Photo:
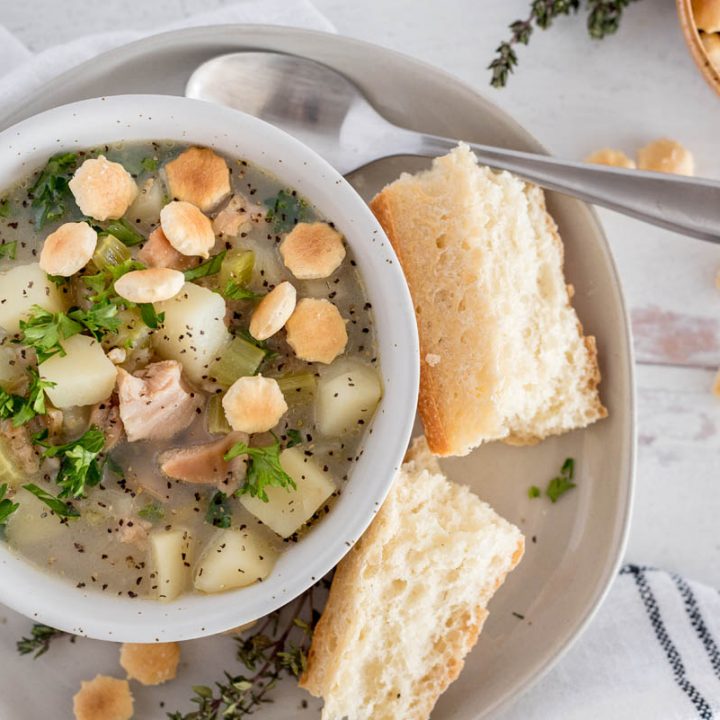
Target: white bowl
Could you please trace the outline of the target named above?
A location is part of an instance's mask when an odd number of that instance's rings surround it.
[[[341,229],[354,253],[374,312],[385,393],[363,445],[363,452],[333,510],[300,541],[283,553],[270,577],[255,586],[213,595],[188,594],[170,603],[114,597],[84,589],[34,566],[0,542],[0,601],[31,618],[69,632],[105,640],[143,642],[183,640],[217,633],[259,618],[286,603],[328,572],[362,534],[383,500],[405,451],[414,420],[419,375],[418,342],[412,303],[400,266],[384,233],[365,203],[339,174],[313,151],[282,131],[255,118],[226,108],[180,97],[148,95],[129,95],[87,100],[56,108],[19,123],[0,134],[0,190],[40,168],[52,154],[121,141],[166,140],[210,146],[229,156],[245,159],[275,175],[282,183],[295,188]]]

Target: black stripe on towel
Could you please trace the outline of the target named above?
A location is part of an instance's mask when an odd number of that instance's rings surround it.
[[[720,679],[720,651],[711,633],[708,629],[706,625],[695,596],[690,587],[680,576],[672,575],[673,579],[679,591],[684,603],[686,612],[690,620],[691,624],[707,653],[716,676]]]
[[[657,639],[666,656],[672,670],[676,684],[685,693],[696,709],[701,720],[713,720],[714,715],[709,704],[693,684],[686,677],[686,670],[679,653],[672,641],[667,631],[661,616],[659,606],[645,575],[643,568],[631,564],[622,567],[621,574],[631,574],[634,579],[647,614]]]

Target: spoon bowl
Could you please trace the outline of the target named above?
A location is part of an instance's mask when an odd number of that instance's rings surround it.
[[[346,174],[381,157],[397,154],[397,135],[406,131],[388,122],[374,109],[356,86],[343,75],[320,63],[296,56],[267,52],[244,52],[219,56],[201,65],[192,75],[187,84],[186,93],[188,97],[210,101],[240,110],[280,127],[316,151],[342,174]]]
[[[445,154],[458,144],[458,140],[415,132],[394,125],[379,114],[356,85],[342,74],[318,62],[299,56],[267,51],[248,51],[219,56],[203,63],[191,76],[186,87],[186,96],[228,106],[259,118],[286,131],[314,150],[344,175],[377,159],[400,155],[416,155],[434,157]],[[468,143],[480,161],[498,169],[511,171],[547,189],[559,191],[668,229],[713,242],[720,242],[720,184],[716,181],[567,161],[536,154]]]

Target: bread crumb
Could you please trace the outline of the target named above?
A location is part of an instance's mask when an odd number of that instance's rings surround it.
[[[430,367],[434,367],[438,365],[441,361],[441,356],[437,354],[431,353],[425,354],[425,361]]]
[[[585,162],[589,163],[605,165],[629,169],[635,169],[636,165],[634,161],[621,151],[609,148],[603,148],[592,153],[585,158]]]
[[[133,714],[133,698],[127,681],[101,675],[97,675],[92,681],[82,681],[80,690],[76,693],[73,699],[73,709],[76,720],[130,720]]]
[[[719,368],[714,379],[712,388],[712,392],[716,397],[720,397],[720,370]]]
[[[120,664],[127,673],[129,679],[134,679],[144,685],[158,685],[175,678],[180,657],[180,645],[176,642],[147,644],[137,643],[124,643],[121,648],[120,659]]]
[[[693,155],[680,143],[671,139],[663,138],[652,142],[637,151],[637,165],[639,169],[644,170],[676,174],[693,177],[695,168]]]

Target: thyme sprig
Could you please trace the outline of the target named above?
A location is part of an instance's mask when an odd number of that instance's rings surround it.
[[[23,637],[15,643],[18,653],[22,655],[33,654],[33,659],[36,659],[48,651],[52,640],[67,635],[65,632],[43,624],[33,624],[30,637]]]
[[[554,20],[562,16],[577,13],[583,4],[583,0],[532,0],[530,7],[530,14],[526,20],[517,20],[510,24],[511,38],[500,43],[496,51],[496,55],[487,68],[492,71],[490,84],[494,87],[499,88],[506,86],[509,74],[513,72],[518,63],[515,46],[519,44],[527,45],[536,27],[543,30],[550,28]],[[587,30],[592,39],[601,39],[617,31],[623,12],[634,0],[585,0],[584,5],[588,11]]]
[[[197,705],[197,709],[185,714],[181,712],[168,713],[169,720],[240,720],[252,714],[263,704],[271,701],[270,692],[283,677],[299,677],[305,669],[313,630],[320,616],[320,607],[330,583],[329,578],[325,578],[305,592],[291,604],[272,613],[259,622],[258,626],[236,638],[237,646],[237,658],[248,672],[235,675],[226,672],[223,680],[215,683],[215,687],[193,686],[194,697],[190,701]]]

